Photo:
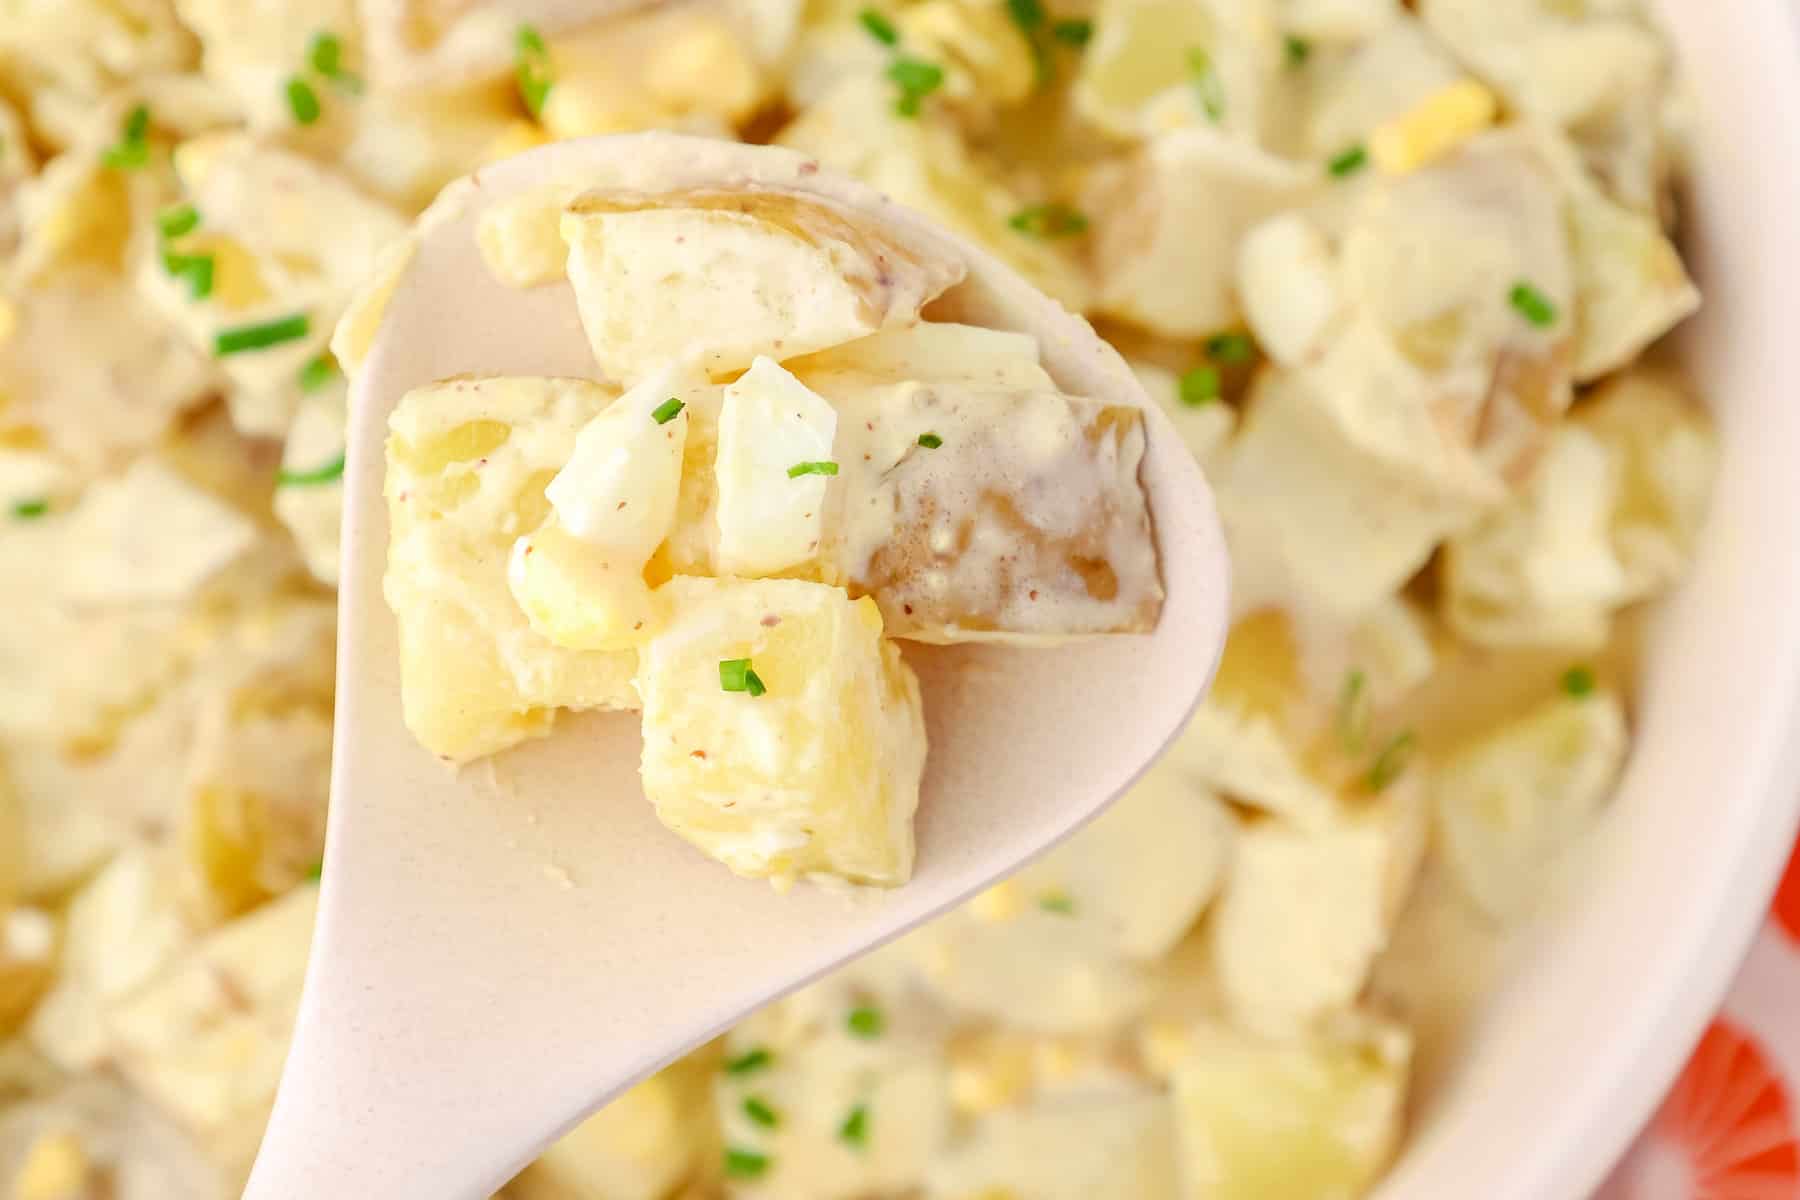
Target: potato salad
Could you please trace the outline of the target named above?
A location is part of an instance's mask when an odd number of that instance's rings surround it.
[[[978,243],[1089,321],[1124,354],[1213,481],[1233,558],[1234,622],[1214,689],[1164,759],[1092,826],[957,910],[764,1010],[592,1116],[505,1187],[512,1200],[1343,1200],[1377,1185],[1526,923],[1553,919],[1631,751],[1634,668],[1648,604],[1679,582],[1702,534],[1717,448],[1704,405],[1658,343],[1700,303],[1675,245],[1687,113],[1671,54],[1635,0],[0,0],[0,846],[0,1200],[222,1200],[240,1193],[274,1095],[304,972],[325,839],[347,386],[416,217],[449,180],[556,139],[654,128],[792,147]],[[868,232],[792,197],[574,190],[498,206],[478,231],[486,268],[517,289],[569,280],[599,368],[591,378],[446,378],[405,397],[390,426],[390,600],[400,622],[408,722],[427,747],[459,764],[548,733],[559,709],[642,709],[647,791],[672,829],[742,874],[904,881],[923,744],[919,697],[895,642],[1044,638],[1148,629],[1161,600],[1129,417],[1056,387],[1031,337],[960,323],[928,306],[956,283],[955,266],[893,246],[897,271],[867,272]],[[788,788],[778,809],[720,822],[720,779]],[[715,253],[729,287],[686,287],[684,269]],[[934,534],[951,511],[965,532],[948,570]],[[841,712],[857,715],[857,738],[820,738]],[[817,743],[800,774],[777,748]],[[816,305],[761,304],[798,285]]]

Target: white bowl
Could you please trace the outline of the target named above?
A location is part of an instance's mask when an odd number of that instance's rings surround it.
[[[1586,878],[1575,899],[1530,933],[1520,960],[1478,1013],[1448,1069],[1419,1098],[1409,1145],[1377,1196],[1382,1200],[1545,1200],[1585,1196],[1599,1183],[1667,1090],[1722,997],[1765,910],[1800,817],[1800,713],[1800,219],[1800,4],[1793,0],[1663,0],[1662,7],[1696,100],[1693,176],[1684,213],[1684,244],[1707,302],[1684,336],[1686,364],[1720,422],[1724,451],[1711,519],[1691,580],[1660,616],[1637,712],[1637,747],[1622,788],[1581,865]]]

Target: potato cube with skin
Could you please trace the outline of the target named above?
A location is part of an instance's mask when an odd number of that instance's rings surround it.
[[[891,325],[913,323],[922,307],[962,278],[964,266],[937,247],[909,243],[889,230],[866,226],[858,217],[823,198],[770,189],[733,192],[699,190],[656,195],[589,192],[565,209],[562,226],[579,313],[601,371],[627,385],[662,364],[695,360],[711,373],[724,373],[747,367],[761,354],[783,359],[849,341]]]
[[[1350,1014],[1299,1040],[1271,1042],[1209,1024],[1194,1032],[1191,1051],[1174,1078],[1174,1116],[1186,1200],[1267,1200],[1272,1197],[1347,1197],[1361,1195],[1389,1162],[1402,1133],[1412,1042],[1405,1029],[1378,1018]]]
[[[934,1200],[958,1200],[993,1195],[1030,1197],[1034,1200],[1178,1200],[1183,1194],[1178,1185],[1175,1126],[1169,1097],[1160,1093],[1133,1090],[1124,1094],[1099,1093],[1055,1098],[985,1116],[967,1138],[931,1165],[926,1195]]]
[[[748,577],[768,576],[816,559],[824,531],[827,491],[839,469],[833,454],[839,416],[832,406],[771,359],[759,356],[748,371],[725,389],[718,427],[717,478],[718,566],[722,573]]]
[[[485,378],[448,380],[406,394],[390,419],[386,489],[393,535],[384,590],[400,626],[402,698],[408,727],[429,750],[453,761],[467,761],[548,732],[555,709],[617,709],[637,706],[629,683],[635,660],[630,652],[578,651],[559,646],[535,630],[509,589],[508,564],[515,540],[541,526],[552,511],[544,489],[573,453],[578,432],[614,398],[606,388],[583,380]]]
[[[644,708],[643,784],[663,824],[739,874],[785,881],[813,872],[876,885],[903,884],[912,872],[914,816],[926,747],[918,683],[892,643],[883,639],[880,613],[871,599],[852,601],[842,589],[798,580],[750,581],[677,577],[656,592],[665,619],[641,652],[636,684]]]
[[[1489,917],[1502,921],[1522,915],[1541,894],[1548,871],[1558,856],[1586,830],[1615,785],[1629,746],[1624,710],[1617,696],[1604,691],[1581,697],[1557,697],[1448,755],[1434,775],[1432,786],[1437,842],[1451,875],[1464,895]]]

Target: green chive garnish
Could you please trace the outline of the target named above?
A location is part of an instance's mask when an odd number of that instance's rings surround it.
[[[212,255],[183,255],[165,251],[163,258],[165,269],[172,277],[187,279],[192,300],[200,300],[207,298],[213,290],[215,261]]]
[[[899,34],[896,28],[888,18],[875,9],[865,8],[858,15],[858,21],[867,32],[876,40],[885,46],[896,46],[899,41]]]
[[[1222,82],[1209,55],[1203,49],[1195,48],[1189,51],[1188,62],[1191,79],[1203,111],[1208,118],[1215,123],[1222,122],[1226,112],[1226,98]]]
[[[1292,67],[1298,67],[1304,65],[1309,58],[1312,50],[1311,43],[1302,37],[1290,34],[1284,37],[1284,51],[1287,64]]]
[[[811,475],[828,476],[836,476],[839,471],[839,464],[833,460],[802,462],[788,468],[787,474],[790,479]]]
[[[222,330],[215,336],[215,355],[221,357],[242,352],[259,350],[307,337],[310,331],[310,317],[303,312],[261,323]]]
[[[780,1114],[759,1097],[749,1096],[744,1099],[742,1108],[746,1116],[756,1124],[769,1128],[777,1128],[780,1123]]]
[[[1511,289],[1509,300],[1513,308],[1532,325],[1539,328],[1548,328],[1556,323],[1558,315],[1557,307],[1543,292],[1527,281],[1520,281]]]
[[[538,31],[531,25],[520,25],[515,36],[515,74],[519,93],[529,112],[535,117],[540,116],[553,85],[547,46]]]
[[[1344,749],[1350,753],[1359,753],[1366,742],[1370,717],[1367,693],[1367,676],[1361,668],[1352,668],[1347,672],[1340,692],[1336,723],[1337,736]]]
[[[722,690],[735,693],[747,693],[753,697],[759,697],[766,693],[766,686],[751,666],[751,659],[722,660],[719,664],[719,677]]]
[[[1201,364],[1182,374],[1179,381],[1179,397],[1182,404],[1189,407],[1201,407],[1219,400],[1222,394],[1221,376],[1218,367]]]
[[[1007,0],[1007,8],[1015,24],[1028,34],[1045,24],[1046,16],[1040,0]]]
[[[322,878],[322,861],[313,864],[306,872],[303,877],[304,881],[317,882]]]
[[[885,1029],[885,1018],[880,1010],[870,1006],[860,1006],[850,1011],[846,1019],[846,1028],[854,1035],[865,1038],[879,1037]]]
[[[1075,908],[1073,899],[1064,893],[1056,892],[1046,894],[1040,897],[1038,903],[1040,908],[1047,912],[1066,916],[1074,914]]]
[[[940,448],[943,443],[941,437],[934,433],[928,432],[918,436],[917,445],[929,449]]]
[[[192,204],[183,204],[163,211],[157,218],[158,229],[163,238],[172,239],[181,237],[193,231],[198,226],[200,219],[198,212]]]
[[[1569,667],[1561,677],[1560,685],[1563,692],[1574,698],[1583,698],[1592,694],[1597,685],[1595,673],[1590,667],[1583,665]]]
[[[317,121],[322,113],[317,95],[312,88],[305,80],[296,77],[289,79],[286,85],[286,95],[291,114],[296,124],[309,125]]]
[[[724,1152],[724,1172],[727,1177],[738,1179],[754,1179],[764,1175],[771,1161],[768,1155],[744,1149],[729,1146]]]
[[[1079,211],[1058,202],[1030,206],[1015,213],[1008,220],[1009,228],[1034,237],[1051,238],[1078,236],[1086,232],[1089,226],[1088,218]]]
[[[1366,166],[1368,159],[1367,149],[1359,144],[1342,151],[1330,159],[1327,164],[1328,173],[1335,178],[1344,178],[1356,173]]]
[[[733,1075],[745,1075],[769,1066],[774,1058],[767,1048],[758,1046],[751,1049],[735,1057],[727,1059],[723,1066],[725,1073]]]
[[[685,404],[678,398],[670,397],[652,411],[651,416],[658,425],[666,424],[681,412]]]
[[[307,362],[300,370],[297,377],[298,385],[304,393],[316,392],[328,384],[338,374],[335,360],[328,354],[322,354]]]
[[[1052,35],[1056,40],[1066,45],[1078,48],[1086,46],[1091,39],[1094,27],[1090,20],[1082,19],[1064,19],[1056,22],[1051,29]]]
[[[340,453],[336,458],[316,468],[293,471],[282,469],[277,472],[276,486],[315,486],[335,481],[342,477],[346,463],[346,454]]]
[[[25,520],[34,519],[47,514],[49,510],[49,501],[42,497],[14,502],[12,506],[12,515],[17,519]]]
[[[896,105],[896,112],[902,116],[915,117],[920,113],[923,99],[942,86],[945,72],[938,65],[922,60],[904,56],[895,59],[887,68],[886,75],[901,90]]]
[[[1404,732],[1392,739],[1380,752],[1371,766],[1364,781],[1368,791],[1378,793],[1384,790],[1403,774],[1416,748],[1416,736],[1410,732]]]
[[[150,116],[147,106],[140,104],[131,109],[122,123],[120,140],[102,154],[104,164],[115,169],[128,170],[142,167],[148,160],[148,139]]]
[[[1205,352],[1208,358],[1215,362],[1231,364],[1240,364],[1249,362],[1255,357],[1255,344],[1247,335],[1236,333],[1225,333],[1212,336],[1205,343]]]
[[[343,65],[343,43],[340,37],[328,31],[323,31],[314,35],[308,47],[307,61],[312,70],[347,91],[360,92],[363,86],[362,80],[356,75],[346,70]]]
[[[858,1105],[852,1109],[838,1130],[838,1137],[847,1144],[859,1148],[865,1145],[868,1137],[868,1109],[866,1105]]]

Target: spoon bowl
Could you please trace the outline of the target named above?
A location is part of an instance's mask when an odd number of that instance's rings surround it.
[[[247,1195],[258,1200],[328,1196],[485,1197],[588,1112],[754,1009],[968,897],[1072,833],[1128,787],[1180,730],[1213,675],[1228,623],[1224,545],[1206,484],[1178,434],[1094,331],[985,253],[796,153],[650,133],[556,144],[492,166],[450,187],[426,216],[352,390],[340,606],[336,740],[326,866],[308,974],[284,1078]],[[902,645],[922,684],[931,748],[917,821],[917,869],[910,884],[886,891],[799,886],[787,894],[732,874],[662,827],[641,791],[637,714],[564,715],[551,736],[454,772],[415,741],[402,722],[395,619],[381,597],[389,533],[382,481],[388,414],[408,389],[461,373],[594,376],[594,365],[567,282],[516,291],[492,278],[475,244],[476,218],[495,200],[551,185],[649,190],[758,186],[814,193],[948,247],[967,262],[968,278],[935,304],[930,315],[1036,334],[1046,369],[1065,391],[1144,409],[1148,444],[1141,474],[1152,512],[1167,600],[1156,632],[1038,648]]]

